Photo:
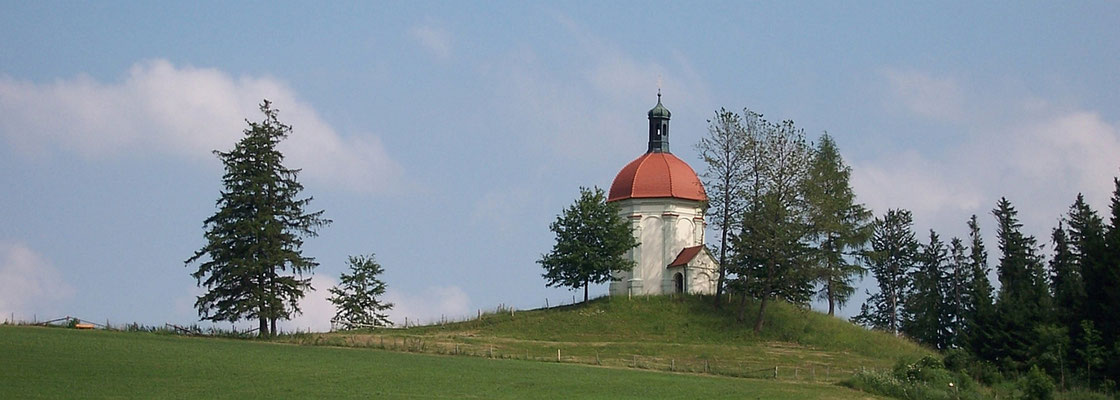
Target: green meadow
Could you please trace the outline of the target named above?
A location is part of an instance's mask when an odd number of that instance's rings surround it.
[[[18,326],[0,326],[0,398],[459,398],[744,398],[791,399],[862,399],[875,397],[830,383],[736,378],[707,375],[589,366],[579,364],[423,354],[327,346],[301,346],[264,341],[175,336],[169,334],[79,330]]]
[[[861,370],[889,370],[900,360],[915,360],[935,353],[912,342],[885,333],[866,330],[840,319],[775,301],[768,310],[763,331],[757,334],[752,331],[755,303],[748,303],[747,322],[736,322],[733,307],[717,310],[712,307],[710,297],[659,297],[601,298],[586,304],[522,311],[504,309],[464,321],[405,328],[295,335],[280,339],[299,344],[376,348],[414,352],[554,362],[562,362],[606,366],[814,383],[836,383]]]

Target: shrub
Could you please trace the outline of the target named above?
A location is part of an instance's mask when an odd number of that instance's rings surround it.
[[[1037,365],[1032,365],[1031,369],[1024,377],[1019,380],[1018,385],[1024,399],[1035,400],[1050,400],[1054,399],[1055,384],[1051,378],[1037,367]]]

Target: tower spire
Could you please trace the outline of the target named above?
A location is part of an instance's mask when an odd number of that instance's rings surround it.
[[[669,132],[669,121],[671,114],[668,109],[664,107],[661,101],[661,90],[659,86],[657,94],[657,105],[647,113],[649,121],[649,143],[647,153],[652,152],[660,152],[669,153],[669,148],[668,136]]]

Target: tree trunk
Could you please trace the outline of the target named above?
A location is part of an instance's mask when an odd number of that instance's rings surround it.
[[[730,212],[728,206],[730,195],[725,193],[724,200],[723,221],[721,229],[721,243],[720,248],[719,271],[716,294],[714,300],[714,305],[717,309],[721,308],[721,298],[723,293],[726,271],[726,254],[727,250],[728,222]],[[727,179],[725,179],[725,184],[727,183]]]
[[[768,300],[769,296],[764,295],[760,302],[760,306],[758,314],[757,319],[754,326],[754,333],[760,333],[763,326],[764,316],[766,308],[768,304]]]
[[[274,316],[270,321],[271,324],[270,335],[275,335],[277,332],[276,323],[276,319]]]
[[[741,293],[737,316],[737,322],[745,322],[745,317],[746,305],[748,296],[745,291]]]
[[[833,285],[833,281],[830,277],[827,281],[827,293],[829,305],[829,309],[828,314],[830,317],[835,315],[834,310],[835,312],[835,298],[833,290],[834,290]]]
[[[259,319],[258,337],[264,338],[268,336],[268,329],[267,318],[262,315]]]
[[[589,280],[585,280],[584,291],[584,301],[585,303],[588,301],[589,297],[588,293],[589,291]]]

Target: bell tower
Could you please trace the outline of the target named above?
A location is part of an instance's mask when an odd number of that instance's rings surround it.
[[[649,126],[649,140],[647,153],[669,153],[669,141],[668,141],[670,113],[668,109],[661,104],[661,94],[659,89],[657,96],[658,101],[655,107],[648,112]]]

